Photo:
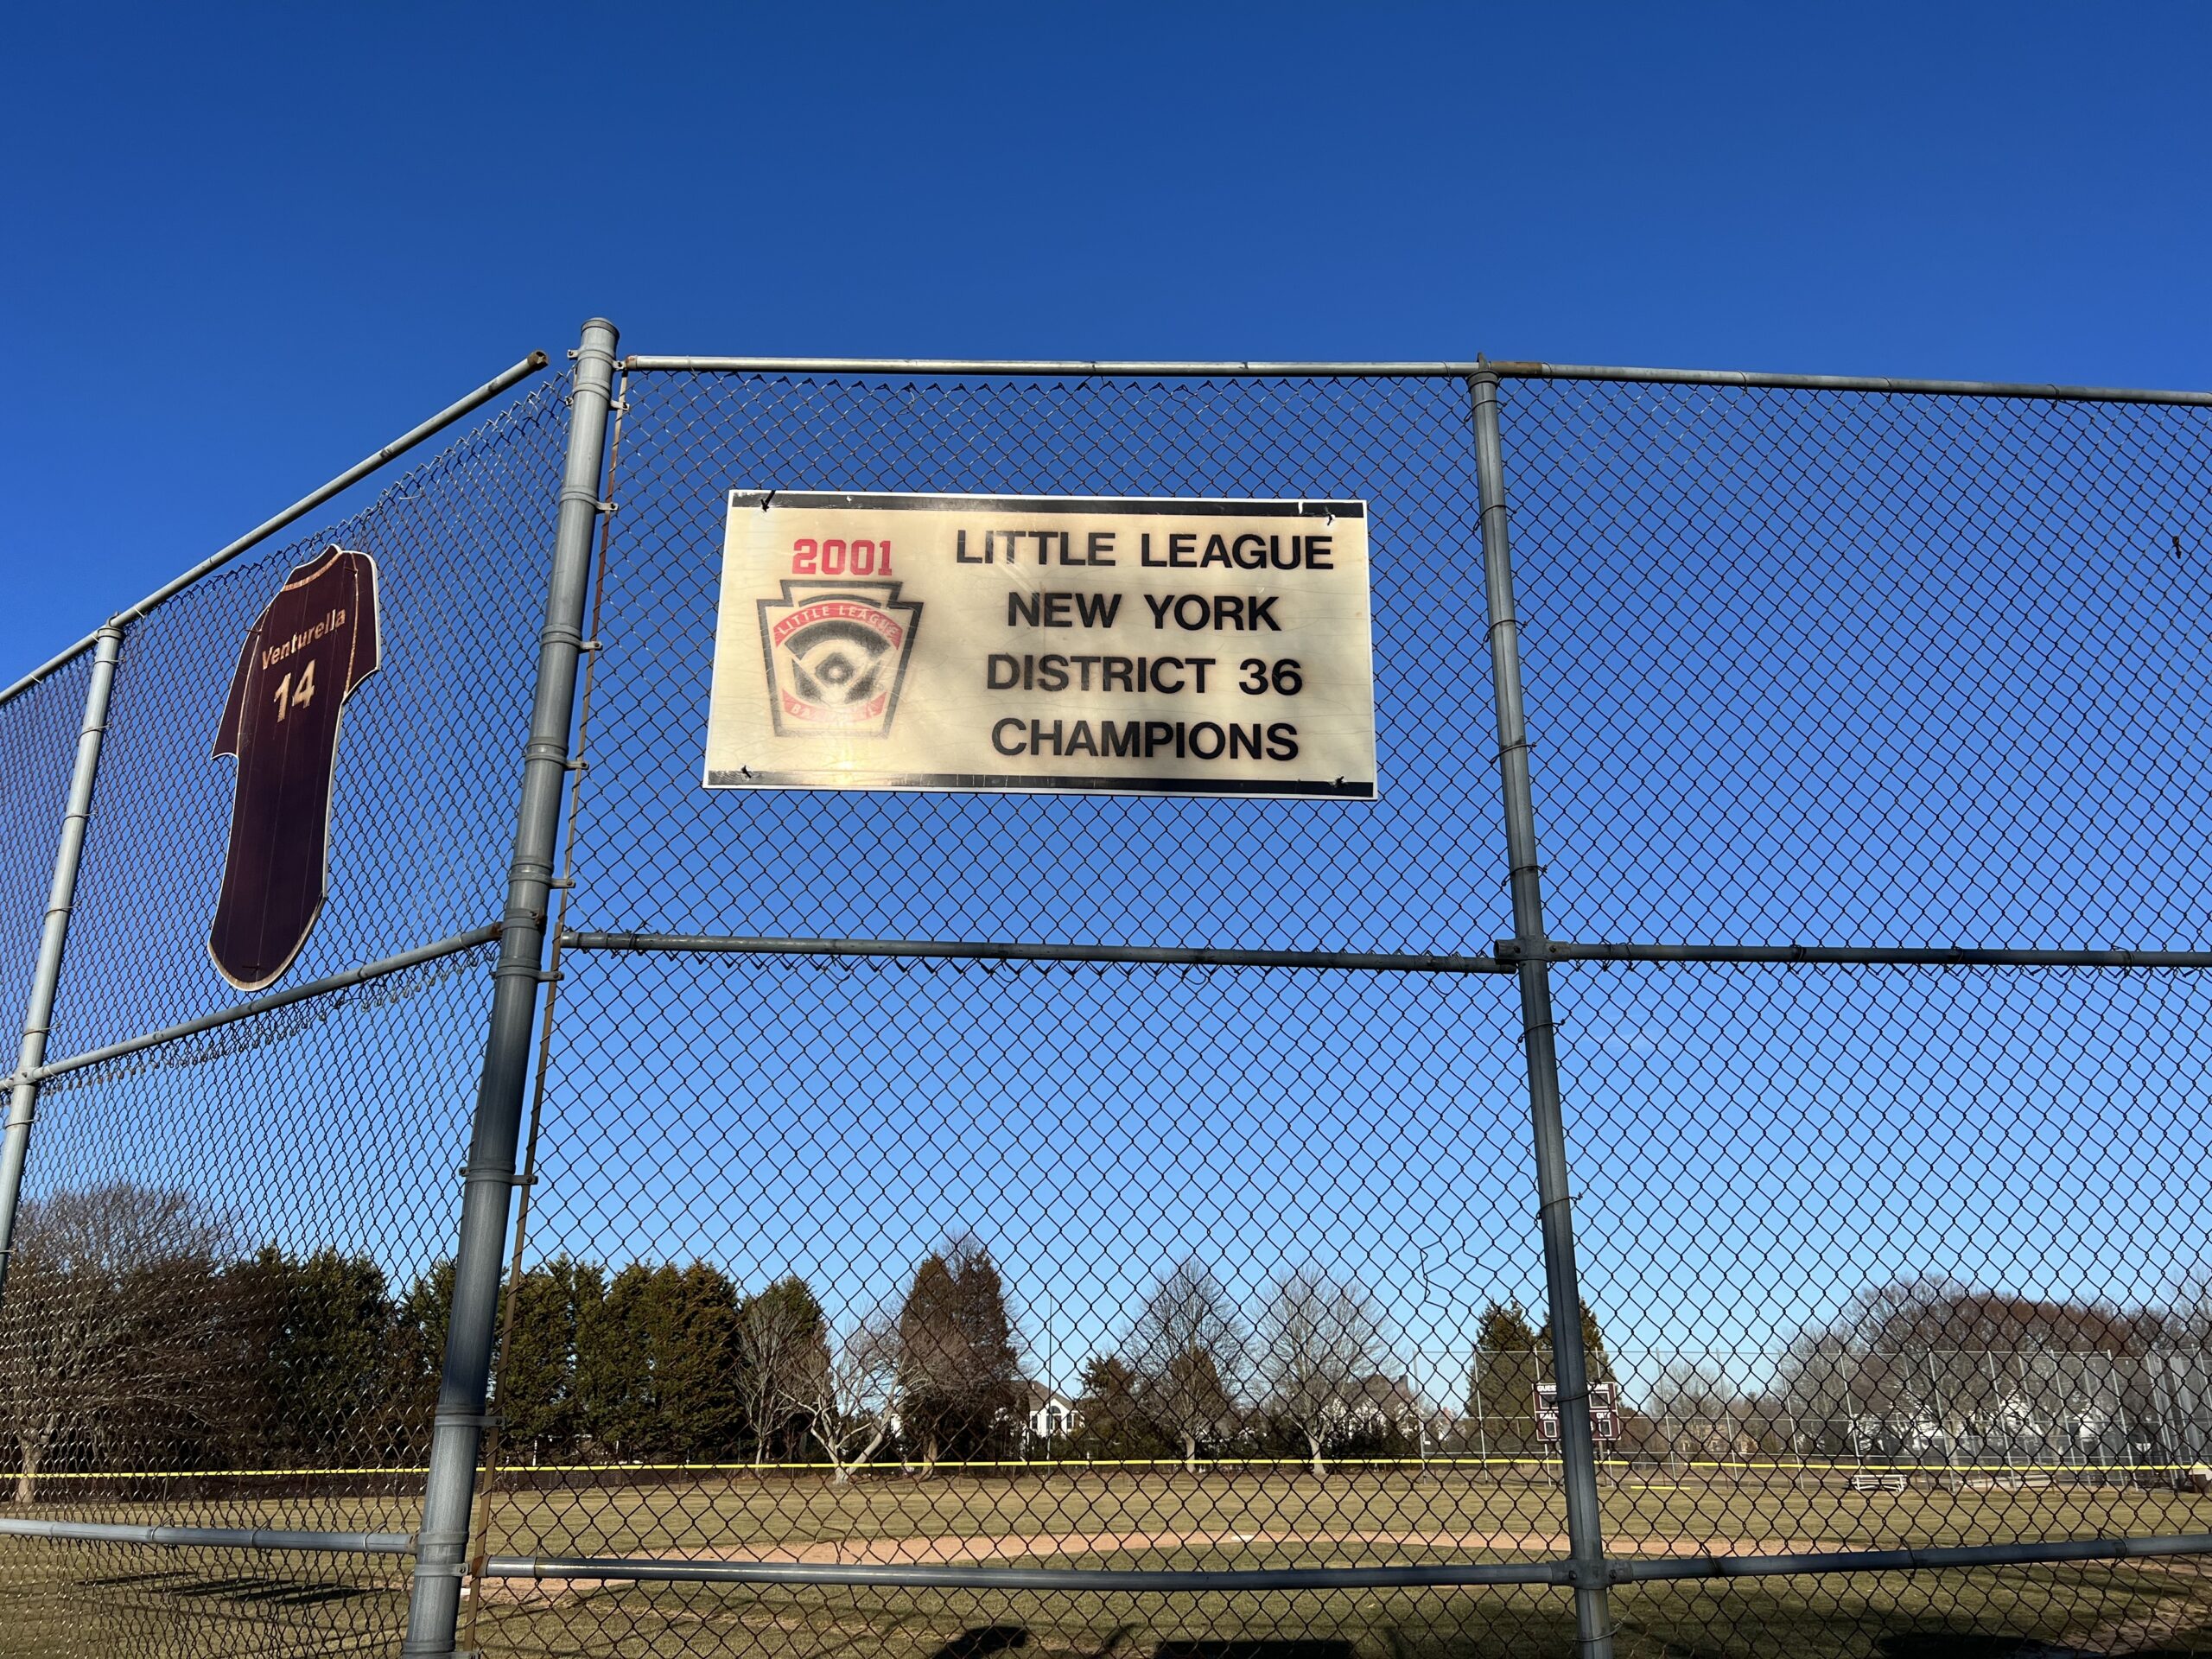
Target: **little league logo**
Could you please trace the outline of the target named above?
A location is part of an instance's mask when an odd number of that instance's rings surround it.
[[[920,602],[899,602],[900,582],[785,581],[781,582],[782,598],[758,601],[771,705],[778,735],[835,734],[853,737],[881,737],[889,732],[921,613]]]

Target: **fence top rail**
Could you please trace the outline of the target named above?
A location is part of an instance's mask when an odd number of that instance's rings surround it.
[[[625,371],[639,372],[1108,378],[1466,378],[1488,372],[1503,378],[1582,380],[2082,402],[2126,403],[2212,408],[2212,391],[1694,369],[1574,365],[1532,360],[1300,361],[930,359],[671,355],[633,353],[622,359]]]
[[[1351,377],[1464,378],[1483,372],[1480,361],[1414,360],[1350,363],[1321,361],[900,359],[664,355],[632,353],[622,360],[624,370],[637,372],[718,372],[1135,378],[1347,378]]]
[[[2212,408],[2212,391],[2197,391],[1795,373],[1559,364],[1541,361],[1490,362],[1486,368],[1503,378],[1607,381],[1758,389],[1803,390],[1923,396],[1944,396],[2067,402],[2115,403]]]
[[[116,613],[104,626],[116,627],[144,616],[162,603],[478,409],[550,365],[550,356],[542,350],[532,353],[303,497],[292,505],[160,587],[137,603]],[[2,706],[92,649],[103,630],[96,630],[0,690]]]

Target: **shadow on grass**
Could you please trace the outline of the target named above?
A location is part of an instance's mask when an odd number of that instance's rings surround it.
[[[1902,1632],[1883,1638],[1877,1649],[1882,1659],[2119,1659],[2119,1656],[2103,1651],[2050,1644],[2025,1638],[1940,1631]],[[2190,1659],[2181,1649],[2126,1649],[2125,1659]]]
[[[366,1592],[359,1586],[332,1581],[242,1575],[215,1578],[175,1569],[86,1579],[79,1581],[85,1588],[148,1590],[195,1600],[217,1600],[280,1606],[311,1606],[352,1600]]]
[[[1158,1644],[1151,1659],[1355,1659],[1354,1645],[1346,1639],[1331,1637],[1286,1639],[1208,1638],[1173,1638]],[[1027,1627],[1017,1625],[990,1625],[965,1630],[937,1649],[929,1659],[983,1659],[987,1656],[1027,1647],[1032,1638]],[[1123,1652],[1128,1632],[1125,1626],[1113,1633],[1100,1652],[1101,1658]]]
[[[1027,1646],[1031,1637],[1027,1627],[1017,1625],[991,1625],[964,1630],[933,1652],[930,1659],[982,1659],[987,1656]]]

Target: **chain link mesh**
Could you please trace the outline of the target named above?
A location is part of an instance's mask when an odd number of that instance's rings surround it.
[[[1564,939],[1988,945],[2137,944],[2202,949],[2212,930],[2212,860],[2194,823],[2212,748],[2203,690],[2212,561],[2212,418],[2197,408],[1556,381],[1510,381],[1500,391],[1550,931]]]
[[[1510,976],[711,954],[563,946],[529,1132],[528,1206],[506,1300],[479,1556],[1197,1572],[1563,1561],[1567,1550],[1516,985]],[[646,372],[623,386],[560,925],[608,932],[1478,953],[1509,934],[1469,389],[1444,378],[922,378]],[[1513,380],[1500,389],[1550,933],[1583,942],[2206,948],[2204,535],[2212,520],[2212,425],[2197,409]],[[1608,1558],[1641,1563],[2212,1532],[2212,1264],[2202,976],[2194,971],[1564,963],[1553,969]],[[21,1516],[404,1533],[415,1525],[485,999],[482,946],[48,1081],[0,1346]],[[697,781],[728,489],[1344,498],[1370,502],[1381,799],[1373,803],[702,791]],[[499,905],[566,418],[549,385],[336,529],[188,590],[126,639],[54,1051],[64,1055],[233,1005],[205,960],[230,773],[204,755],[238,637],[286,569],[336,539],[384,569],[386,669],[348,708],[327,912],[287,984],[480,926]],[[1571,1599],[1558,1584],[1185,1591],[650,1584],[473,1573],[465,1643],[490,1655],[1052,1651],[1246,1659],[1569,1651]],[[1618,1654],[2084,1655],[2212,1649],[2212,1580],[2197,1556],[1617,1586]],[[0,1558],[27,1651],[320,1653],[397,1648],[405,1560],[8,1541]],[[0,861],[0,988],[21,1005],[85,678],[80,664],[0,711],[0,804],[29,846]],[[63,1332],[101,1363],[65,1377]]]

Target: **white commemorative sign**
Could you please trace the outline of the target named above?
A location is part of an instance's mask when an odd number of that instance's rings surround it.
[[[732,491],[728,499],[704,773],[708,787],[1073,791],[1373,798],[1376,783],[1367,520],[1363,501],[1186,500]]]

